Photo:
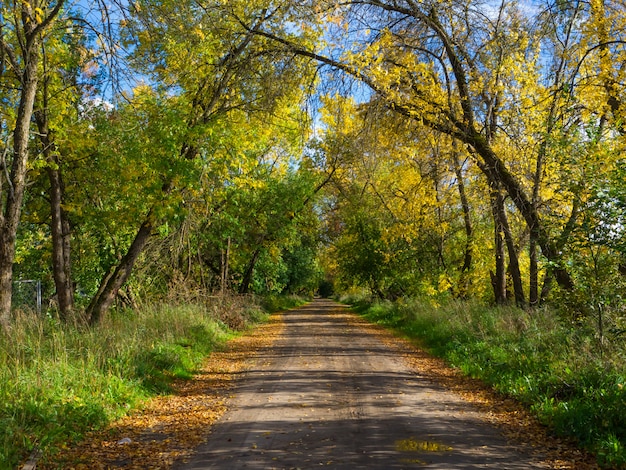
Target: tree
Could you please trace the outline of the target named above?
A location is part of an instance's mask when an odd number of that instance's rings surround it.
[[[262,46],[260,37],[242,28],[229,12],[235,12],[245,18],[255,29],[265,22],[281,20],[266,16],[267,9],[261,5],[249,8],[238,3],[223,5],[219,2],[200,6],[192,2],[184,6],[166,1],[147,1],[133,3],[133,18],[126,25],[129,33],[128,41],[137,41],[135,59],[138,68],[152,78],[156,88],[166,95],[172,91],[183,98],[188,105],[188,114],[184,118],[187,135],[176,153],[185,160],[210,159],[210,128],[233,111],[261,112],[268,116],[283,97],[292,96],[305,70],[300,67],[286,68],[284,59],[271,62],[272,50]],[[100,288],[86,311],[92,322],[97,322],[110,307],[119,288],[126,282],[137,259],[150,239],[152,232],[159,226],[158,207],[154,207],[147,212],[128,250],[110,276],[103,279]],[[161,187],[165,197],[177,188],[175,179],[166,178]]]
[[[34,106],[40,78],[40,47],[51,28],[57,21],[64,5],[64,0],[59,0],[53,3],[45,1],[24,2],[11,4],[3,4],[0,11],[0,71],[1,87],[6,90],[18,90],[7,94],[3,104],[9,107],[11,111],[3,116],[2,130],[6,144],[3,150],[4,160],[3,184],[0,188],[3,207],[0,219],[0,326],[7,331],[10,326],[11,301],[13,277],[13,263],[15,255],[15,242],[27,180],[30,129]]]
[[[34,112],[34,120],[37,126],[37,134],[40,144],[40,153],[43,157],[42,165],[47,175],[48,187],[44,190],[48,195],[50,214],[50,234],[52,245],[52,271],[59,314],[62,319],[67,321],[74,318],[74,284],[72,272],[71,241],[71,223],[65,205],[65,186],[63,176],[61,154],[73,145],[69,142],[67,129],[80,127],[80,103],[86,96],[86,85],[89,80],[81,70],[91,58],[85,55],[85,37],[81,28],[77,28],[70,33],[63,29],[52,34],[41,48],[42,63],[41,67],[42,75]],[[62,151],[58,145],[66,147]]]
[[[128,279],[137,260],[151,237],[160,225],[183,216],[183,193],[172,192],[173,181],[177,182],[184,187],[196,179],[198,169],[193,161],[180,154],[180,150],[186,140],[187,128],[184,121],[188,108],[185,99],[159,96],[146,86],[135,89],[132,101],[111,112],[100,113],[94,125],[100,139],[93,142],[95,148],[87,150],[92,156],[83,176],[90,182],[84,189],[84,198],[88,201],[95,223],[108,229],[109,235],[119,245],[114,262],[111,258],[101,257],[103,276],[86,312],[91,323],[97,323],[113,303],[119,290]],[[133,236],[137,220],[143,220]]]
[[[377,296],[393,298],[402,295],[422,294],[433,295],[466,295],[470,292],[457,286],[468,284],[471,274],[467,265],[467,221],[473,232],[468,195],[465,185],[467,170],[455,169],[454,153],[449,139],[430,133],[414,122],[408,122],[375,101],[357,104],[352,99],[336,96],[324,98],[324,133],[319,147],[323,156],[319,162],[335,169],[330,189],[333,203],[328,216],[339,220],[331,225],[330,241],[334,243],[332,258],[337,262],[341,277],[345,285],[355,284],[369,287]],[[457,187],[463,185],[464,203]],[[457,181],[460,173],[463,181]]]
[[[523,17],[513,4],[502,2],[495,19],[484,13],[480,6],[470,2],[462,5],[452,1],[432,3],[374,1],[347,2],[341,9],[317,8],[325,14],[331,11],[337,21],[349,27],[351,21],[360,21],[368,27],[364,34],[349,38],[348,52],[340,56],[318,54],[291,37],[287,38],[266,30],[255,31],[285,46],[286,51],[311,58],[349,74],[366,84],[393,110],[435,131],[448,135],[471,148],[488,181],[501,186],[505,190],[533,233],[559,284],[567,289],[572,287],[572,279],[561,261],[556,240],[550,233],[542,216],[532,203],[531,196],[521,180],[511,169],[495,140],[499,128],[497,115],[504,97],[502,73],[514,74],[513,64],[524,63],[524,52],[530,45],[522,27]],[[496,47],[499,54],[488,53]],[[336,50],[330,45],[327,50]]]

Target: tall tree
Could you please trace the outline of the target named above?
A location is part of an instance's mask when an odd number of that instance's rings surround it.
[[[10,327],[11,300],[13,285],[13,266],[16,237],[27,180],[31,123],[35,101],[40,79],[41,45],[50,29],[58,19],[64,5],[64,0],[54,2],[36,1],[0,5],[0,39],[1,87],[7,90],[17,90],[16,94],[10,93],[4,104],[13,107],[10,116],[3,116],[3,129],[7,143],[3,153],[7,158],[3,162],[2,184],[0,188],[3,208],[0,218],[0,326],[6,330]]]
[[[186,135],[174,158],[182,158],[187,160],[210,159],[210,128],[233,111],[262,112],[269,116],[284,96],[292,94],[303,68],[286,68],[284,58],[272,62],[272,48],[262,47],[262,38],[244,29],[228,12],[235,11],[247,19],[253,30],[270,20],[263,5],[253,5],[234,2],[227,5],[217,2],[200,5],[194,2],[187,3],[184,8],[171,2],[146,0],[132,4],[133,17],[127,24],[129,41],[137,41],[135,63],[139,69],[150,76],[158,90],[165,94],[173,92],[183,97],[189,107],[185,119]],[[97,322],[111,306],[119,289],[127,280],[138,257],[145,247],[159,222],[157,205],[147,212],[127,252],[110,274],[102,282],[87,311],[92,323]],[[167,177],[163,181],[162,190],[164,197],[177,189],[176,178]]]
[[[43,158],[48,181],[48,198],[50,210],[50,235],[52,246],[52,269],[59,315],[64,321],[74,318],[74,282],[72,274],[71,237],[71,226],[68,212],[65,208],[65,187],[63,176],[60,145],[70,147],[68,127],[79,127],[79,104],[85,97],[86,84],[81,84],[85,79],[82,69],[90,56],[85,54],[85,35],[81,28],[64,29],[58,28],[41,47],[41,71],[42,75],[35,105],[34,120],[37,126],[37,134],[40,144],[40,154]],[[61,144],[56,137],[60,136]]]
[[[289,51],[313,59],[342,71],[362,81],[384,100],[391,109],[434,130],[448,135],[470,147],[486,173],[487,180],[498,184],[505,190],[535,236],[560,285],[568,290],[574,283],[560,257],[560,250],[542,215],[532,203],[531,195],[497,144],[494,133],[500,128],[495,119],[504,97],[502,74],[514,74],[514,64],[524,63],[524,54],[530,43],[522,25],[526,19],[514,4],[501,2],[493,15],[477,2],[458,3],[454,1],[430,2],[368,0],[344,3],[341,7],[317,7],[315,11],[333,15],[337,23],[350,27],[353,21],[367,25],[368,29],[352,36],[344,36],[337,44],[348,48],[348,52],[340,55],[319,53],[299,43],[296,38],[282,36],[273,31],[257,29],[257,33],[273,39]],[[337,51],[332,45],[324,50]]]

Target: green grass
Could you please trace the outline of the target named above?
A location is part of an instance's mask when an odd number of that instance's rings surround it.
[[[148,397],[167,392],[174,378],[190,378],[209,353],[252,322],[262,321],[266,316],[259,306],[247,307],[239,300],[229,299],[212,305],[160,306],[134,311],[117,312],[106,318],[102,324],[94,328],[63,325],[53,319],[24,314],[15,319],[11,333],[0,337],[0,469],[13,469],[36,448],[52,454],[58,447],[80,439],[88,431],[102,427],[136,407]]]
[[[292,295],[271,295],[263,298],[261,302],[261,306],[263,310],[271,313],[280,311],[300,306],[305,304],[308,300],[300,296]]]
[[[445,359],[468,375],[482,380],[501,393],[514,397],[534,412],[541,422],[547,425],[558,435],[575,438],[581,446],[596,454],[599,463],[607,467],[626,468],[626,348],[621,340],[600,348],[595,337],[587,329],[562,322],[555,313],[545,310],[527,312],[514,308],[488,308],[478,303],[458,302],[436,308],[426,303],[402,300],[396,303],[355,303],[355,309],[371,321],[396,330],[413,339],[432,353]]]

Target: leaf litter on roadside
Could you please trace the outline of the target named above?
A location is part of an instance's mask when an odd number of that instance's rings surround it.
[[[39,463],[38,469],[46,470],[59,469],[76,470],[135,469],[168,469],[177,461],[189,456],[197,446],[207,439],[211,427],[227,410],[232,387],[236,378],[247,369],[257,351],[269,347],[282,330],[282,324],[279,315],[274,315],[268,323],[256,328],[252,333],[238,337],[229,342],[223,351],[216,351],[208,357],[201,371],[190,380],[181,380],[173,383],[173,393],[151,399],[139,410],[113,423],[106,429],[90,433],[79,445],[65,449],[53,458]]]

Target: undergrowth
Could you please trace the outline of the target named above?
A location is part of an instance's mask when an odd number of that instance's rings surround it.
[[[282,295],[270,295],[265,297],[261,301],[261,306],[264,311],[271,313],[276,312],[287,309],[297,307],[305,304],[309,300],[302,297],[294,295],[290,295],[286,296]]]
[[[469,376],[483,380],[499,392],[515,398],[534,412],[538,418],[558,435],[574,438],[583,447],[594,453],[602,466],[626,469],[626,349],[621,341],[599,346],[596,338],[580,325],[568,324],[560,320],[556,314],[547,310],[527,312],[514,308],[488,308],[477,303],[459,302],[437,307],[414,300],[401,300],[397,302],[355,303],[354,308],[369,320],[393,329],[410,338],[418,340],[419,344],[432,353],[443,358]]]
[[[156,394],[167,393],[173,380],[179,378],[190,378],[207,355],[239,331],[267,317],[256,300],[218,299],[203,305],[162,305],[142,308],[138,311],[118,311],[109,316],[97,327],[72,326],[30,314],[20,314],[15,319],[10,334],[0,335],[0,469],[14,469],[36,448],[47,454],[80,439],[87,431],[103,427]],[[274,307],[278,308],[280,301],[273,300]]]

